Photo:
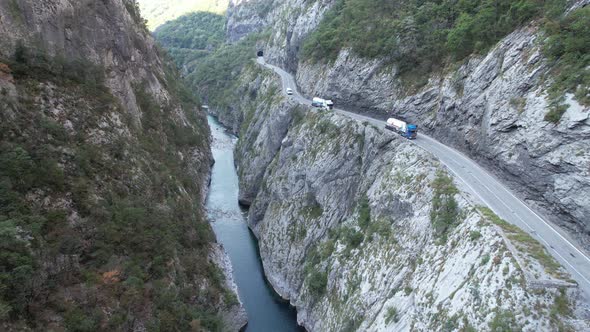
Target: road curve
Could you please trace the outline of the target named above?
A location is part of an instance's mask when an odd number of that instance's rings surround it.
[[[462,182],[464,188],[503,219],[521,228],[543,244],[551,255],[564,266],[578,284],[586,300],[590,299],[590,259],[586,253],[575,244],[561,229],[547,221],[518,198],[496,178],[462,153],[439,142],[423,133],[419,133],[418,138],[412,142],[433,154],[454,174],[457,180]],[[303,97],[299,92],[292,75],[280,68],[265,62],[264,58],[260,57],[256,61],[261,65],[271,69],[279,75],[282,81],[284,95],[286,88],[291,88],[294,93],[290,97],[300,103],[310,105],[311,101]],[[360,121],[365,121],[380,127],[385,127],[385,121],[335,108],[336,112]]]

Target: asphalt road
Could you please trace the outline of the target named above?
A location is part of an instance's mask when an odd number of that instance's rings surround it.
[[[545,219],[516,196],[494,176],[462,153],[437,141],[420,132],[417,139],[410,141],[435,155],[455,175],[456,179],[462,182],[463,188],[503,219],[519,227],[530,234],[547,248],[549,253],[559,261],[577,282],[586,299],[590,299],[590,258],[566,233]],[[263,58],[258,57],[258,63],[273,70],[281,77],[284,95],[286,88],[290,88],[295,92],[289,97],[303,104],[311,105],[311,101],[303,97],[298,91],[293,76],[280,68],[266,63]],[[366,121],[379,127],[385,127],[385,121],[380,120],[339,109],[333,111],[360,121]]]

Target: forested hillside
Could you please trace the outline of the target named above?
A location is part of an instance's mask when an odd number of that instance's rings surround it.
[[[231,106],[235,96],[235,89],[237,86],[236,78],[240,75],[244,67],[248,65],[254,65],[252,60],[256,53],[256,41],[266,38],[261,34],[253,34],[235,43],[224,45],[202,60],[199,65],[194,67],[194,70],[186,75],[187,83],[192,87],[204,98],[210,103],[217,105]]]
[[[225,41],[225,17],[221,15],[207,12],[198,12],[185,15],[175,20],[166,23],[155,30],[154,35],[161,44],[168,52],[179,68],[186,72],[192,72],[195,66],[199,65],[199,60],[217,49]]]
[[[252,58],[255,54],[255,45],[257,40],[268,38],[268,34],[254,34],[238,42],[231,44],[225,42],[225,16],[204,12],[198,12],[183,16],[175,20],[168,22],[157,29],[154,33],[155,37],[168,52],[177,65],[181,70],[186,81],[193,90],[197,92],[206,102],[212,101],[217,104],[229,104],[229,94],[231,94],[231,87],[235,85],[235,79],[244,67]]]
[[[149,29],[153,30],[170,20],[173,20],[184,14],[200,11],[205,11],[220,14],[222,14],[227,8],[229,0],[178,0],[174,1],[164,0],[138,0],[141,10],[142,16],[147,20]]]

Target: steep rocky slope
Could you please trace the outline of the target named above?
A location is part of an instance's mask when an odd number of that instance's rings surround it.
[[[428,153],[390,133],[337,115],[310,110],[282,96],[278,79],[275,74],[249,65],[238,81],[236,107],[212,107],[213,112],[241,137],[236,150],[236,164],[240,178],[240,201],[250,206],[248,223],[258,238],[266,276],[277,292],[298,308],[298,322],[311,331],[357,331],[506,330],[527,330],[550,331],[569,328],[582,329],[588,327],[579,318],[582,313],[576,301],[577,291],[571,288],[568,277],[535,240],[500,220],[488,210],[473,205],[469,196],[454,186],[444,167]]]
[[[0,330],[41,330],[206,330],[237,329],[245,323],[245,314],[238,301],[227,260],[204,217],[203,208],[211,163],[208,128],[203,114],[145,28],[135,2],[126,0],[80,1],[26,1],[0,0],[0,289]]]
[[[333,62],[318,62],[300,58],[300,51],[306,37],[316,28],[335,1],[321,1],[307,2],[292,0],[277,4],[262,17],[259,10],[263,1],[235,4],[228,12],[228,39],[233,40],[250,32],[268,28],[273,33],[264,46],[266,60],[296,72],[298,86],[309,96],[328,96],[343,108],[384,118],[393,115],[418,123],[423,130],[443,142],[463,150],[502,178],[529,203],[543,210],[546,216],[568,229],[587,245],[590,209],[590,176],[588,147],[590,143],[590,107],[579,104],[570,94],[565,96],[566,112],[557,124],[546,120],[546,115],[550,110],[548,92],[554,79],[553,62],[548,60],[541,51],[545,37],[538,20],[516,29],[485,54],[469,56],[466,60],[420,78],[425,84],[410,87],[398,73],[396,66],[380,58],[371,59],[361,58],[349,49],[342,49]],[[585,6],[588,1],[571,1],[568,11]]]
[[[272,32],[269,42],[263,44],[266,52],[265,57],[271,62],[282,65],[291,70],[295,71],[297,67],[297,60],[299,51],[306,36],[317,27],[324,15],[336,1],[332,0],[323,0],[310,2],[303,0],[278,1],[266,0],[242,1],[234,0],[228,5],[227,16],[226,34],[229,42],[234,42],[249,34],[271,28]]]

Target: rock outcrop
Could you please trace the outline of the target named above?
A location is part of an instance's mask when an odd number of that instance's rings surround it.
[[[157,47],[154,40],[148,33],[133,1],[121,0],[89,1],[74,2],[70,1],[50,1],[44,2],[3,0],[0,4],[2,9],[1,14],[0,34],[4,37],[0,40],[0,55],[4,58],[11,58],[19,42],[33,54],[38,53],[51,57],[60,57],[69,62],[86,60],[103,68],[106,74],[106,84],[134,118],[136,122],[140,121],[141,114],[132,88],[133,84],[147,81],[146,87],[160,102],[171,98],[163,84],[165,75],[161,52]]]
[[[548,122],[543,118],[548,111],[547,90],[551,77],[551,66],[541,53],[543,34],[537,21],[515,31],[503,39],[485,55],[473,56],[455,68],[449,68],[425,78],[426,84],[417,90],[408,89],[398,75],[395,67],[385,66],[382,60],[369,60],[358,57],[345,48],[333,63],[315,63],[296,58],[305,35],[316,27],[334,1],[315,1],[311,3],[293,0],[284,2],[268,15],[263,23],[273,33],[264,48],[266,60],[297,73],[297,83],[307,96],[329,96],[342,108],[383,118],[393,115],[417,122],[423,131],[441,141],[465,152],[502,178],[515,191],[530,204],[543,211],[546,217],[566,228],[588,247],[590,204],[590,176],[588,147],[590,143],[590,108],[579,104],[568,95],[569,107],[559,124]],[[255,13],[255,7],[244,3],[235,8],[243,15],[233,18],[231,11],[228,26],[229,33],[244,17],[246,12]],[[583,7],[587,1],[576,1],[571,8]]]
[[[235,152],[242,200],[250,206],[248,224],[259,239],[260,252],[267,278],[278,293],[297,307],[299,323],[310,331],[356,330],[361,331],[427,331],[444,329],[483,330],[499,328],[550,331],[569,326],[578,329],[588,326],[574,318],[581,316],[576,301],[576,292],[565,273],[535,241],[501,221],[486,209],[474,206],[470,197],[454,187],[443,166],[427,152],[388,132],[335,114],[317,112],[293,103],[278,93],[280,81],[269,71],[249,67],[242,77],[235,108],[213,109],[229,127],[238,128],[240,140]],[[437,217],[437,204],[443,204],[445,211],[454,211],[449,225],[434,223]],[[566,303],[558,314],[559,303]]]
[[[227,16],[228,20],[227,25],[227,38],[228,42],[235,42],[251,33],[260,31],[266,24],[264,14],[260,12],[259,4],[269,3],[269,10],[272,5],[270,2],[257,0],[251,2],[240,0],[230,0],[227,12]]]
[[[271,32],[269,41],[263,46],[266,59],[270,62],[279,64],[295,72],[298,64],[298,53],[305,37],[319,24],[325,13],[335,2],[334,0],[322,0],[309,2],[304,0],[277,1],[267,0],[244,1],[240,0],[231,0],[227,15],[227,41],[234,42],[254,32],[259,32],[270,28]]]
[[[225,255],[218,245],[203,211],[212,160],[206,118],[183,87],[173,66],[168,63],[143,24],[134,0],[79,0],[0,0],[0,238],[0,330],[125,330],[144,331],[148,329],[238,329],[246,323],[244,311],[239,302]]]

